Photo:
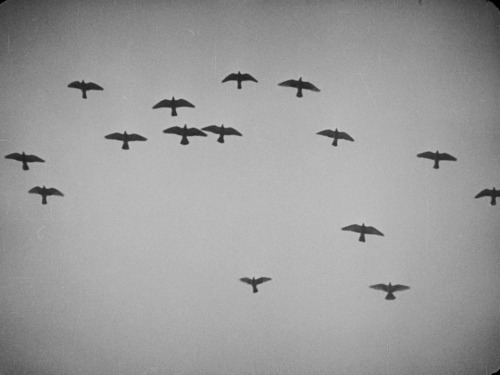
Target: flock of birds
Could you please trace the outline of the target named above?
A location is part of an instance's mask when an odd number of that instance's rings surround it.
[[[207,137],[206,131],[219,135],[217,141],[224,144],[224,136],[243,136],[239,131],[231,127],[212,125],[199,129],[193,127],[189,129],[185,123],[184,127],[175,126],[164,130],[165,134],[173,134],[181,136],[181,145],[189,145],[188,137],[197,136]],[[177,116],[177,108],[196,108],[193,104],[184,99],[177,99],[173,96],[171,100],[165,99],[154,105],[152,109],[165,108],[171,108],[171,116]],[[308,90],[316,92],[320,91],[316,86],[309,82],[303,81],[302,77],[297,80],[288,80],[278,84],[280,86],[298,89],[296,95],[299,98],[303,97],[303,90]],[[138,134],[128,134],[126,131],[122,133],[113,133],[105,136],[106,139],[123,141],[122,149],[129,150],[129,142],[136,141],[144,141],[148,139]],[[360,234],[359,241],[366,242],[365,235],[373,235],[384,236],[384,234],[374,227],[355,224],[344,227],[342,230],[355,232]],[[458,161],[455,157],[447,153],[433,152],[428,151],[416,155],[417,157],[429,159],[434,161],[433,168],[439,169],[439,161]],[[28,163],[45,162],[41,158],[35,155],[28,155],[24,152],[8,154],[4,158],[20,161],[24,170],[29,170]],[[408,290],[408,286],[398,284],[394,285],[390,284],[376,284],[369,287],[386,292],[385,300],[395,300],[394,292]],[[338,140],[345,140],[354,142],[353,138],[347,133],[336,130],[327,129],[316,133],[326,137],[333,138],[332,146],[338,146]],[[81,90],[83,99],[87,99],[87,92],[94,90],[103,91],[102,87],[94,83],[82,81],[71,82],[67,87]],[[62,192],[55,188],[49,188],[36,186],[29,190],[29,193],[42,195],[42,204],[47,204],[47,196],[64,196]],[[237,81],[237,89],[242,89],[242,82],[247,81],[259,82],[250,74],[238,72],[230,74],[221,82]],[[253,294],[258,292],[257,286],[272,279],[267,277],[253,278],[244,277],[239,280],[252,286]],[[500,191],[494,189],[485,189],[478,193],[474,198],[491,197],[490,205],[496,205],[496,198],[500,196]]]

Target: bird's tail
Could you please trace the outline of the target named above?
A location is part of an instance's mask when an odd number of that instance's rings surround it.
[[[439,169],[439,160],[435,160],[434,165],[433,169],[434,168],[435,169]]]
[[[42,204],[46,205],[47,203],[47,196],[43,195],[42,196]]]
[[[334,138],[332,145],[335,146],[339,145],[338,144],[338,138]]]
[[[129,150],[129,145],[127,141],[124,141],[122,147],[123,150]]]
[[[187,136],[182,136],[182,139],[180,143],[183,145],[188,145],[189,143]]]
[[[23,170],[29,170],[29,168],[27,162],[24,162],[23,160]]]
[[[87,99],[86,90],[82,90],[82,97],[83,99]]]
[[[242,86],[241,81],[237,81],[238,83],[237,87],[238,89],[242,89]]]
[[[220,143],[224,143],[224,134],[221,133],[219,136],[217,141]]]
[[[365,239],[365,233],[361,233],[360,238],[359,236],[359,241],[362,242],[366,242]]]
[[[496,204],[496,197],[497,196],[493,195],[490,203],[492,205],[490,206],[495,206]]]
[[[395,300],[396,298],[392,292],[389,292],[386,297],[385,299],[388,300]]]
[[[172,106],[171,116],[177,116],[176,106],[175,108],[175,106]]]
[[[257,287],[255,286],[257,285],[252,285],[253,289],[253,293],[257,293],[258,291]]]
[[[298,88],[297,94],[296,96],[300,98],[303,97],[302,90],[301,88]]]

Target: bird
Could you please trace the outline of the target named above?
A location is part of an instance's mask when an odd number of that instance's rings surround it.
[[[258,82],[254,77],[249,74],[246,73],[242,74],[239,70],[238,73],[232,73],[227,76],[227,77],[223,79],[222,83],[232,80],[237,82],[237,88],[240,89],[242,88],[242,84],[241,86],[242,81],[251,81]]]
[[[35,162],[45,162],[44,160],[35,155],[26,155],[23,151],[22,154],[17,153],[13,153],[5,156],[6,159],[10,159],[20,161],[22,162],[22,166],[23,170],[29,170],[29,168],[28,163]]]
[[[60,196],[64,196],[63,193],[58,190],[54,188],[46,188],[45,186],[41,187],[37,186],[28,191],[30,192],[28,193],[36,194],[40,194],[42,197],[42,204],[47,204],[47,196],[53,196],[51,195]]]
[[[245,277],[244,278],[240,278],[240,281],[252,285],[253,291],[253,293],[257,293],[258,292],[257,285],[273,279],[266,277],[261,277],[257,279],[256,280],[254,276],[252,279]]]
[[[207,134],[200,130],[196,128],[187,128],[187,124],[185,124],[183,128],[182,128],[178,126],[171,127],[167,129],[164,130],[163,133],[170,134],[176,134],[182,136],[181,144],[184,145],[190,144],[187,137],[192,136],[202,136],[206,138]]]
[[[425,152],[418,154],[417,153],[417,157],[430,159],[435,161],[434,162],[434,169],[439,169],[439,161],[456,161],[458,160],[454,157],[446,153],[439,153],[439,151],[436,151],[435,153],[428,151],[429,152]]]
[[[387,300],[392,300],[396,299],[396,298],[393,293],[396,292],[410,289],[410,287],[401,284],[393,285],[389,282],[389,284],[388,285],[382,284],[376,284],[369,287],[377,290],[381,290],[387,292],[387,294],[385,298]]]
[[[496,190],[494,186],[491,190],[489,189],[485,189],[483,190],[475,196],[475,198],[479,198],[487,196],[491,197],[490,205],[494,206],[495,204],[496,206],[496,198],[499,197],[500,197],[500,190]]]
[[[217,140],[220,143],[224,143],[224,136],[227,135],[233,135],[242,136],[242,134],[233,128],[229,127],[225,128],[223,124],[221,126],[213,125],[212,125],[202,128],[202,130],[208,131],[216,134],[220,134]]]
[[[338,141],[339,139],[343,139],[354,142],[354,140],[351,136],[344,132],[339,132],[336,128],[335,131],[328,129],[324,130],[317,133],[318,135],[322,135],[328,137],[333,138],[333,144],[332,142],[333,147],[338,145]]]
[[[341,229],[343,230],[354,231],[352,232],[360,233],[359,241],[362,242],[366,242],[365,239],[365,234],[369,234],[383,236],[385,235],[379,231],[375,228],[370,226],[365,226],[364,223],[361,226],[356,224],[350,225],[343,228]]]
[[[177,113],[176,108],[185,107],[195,108],[195,106],[186,100],[182,99],[180,99],[176,100],[173,96],[171,100],[165,99],[159,102],[154,106],[153,105],[153,109],[162,108],[171,108],[171,116],[177,116]]]
[[[105,136],[106,139],[116,140],[123,141],[122,149],[125,150],[129,150],[129,146],[128,142],[133,141],[145,141],[148,139],[144,137],[135,133],[129,134],[125,131],[122,135],[122,133],[113,133]]]
[[[296,80],[291,79],[278,84],[280,86],[291,87],[296,88],[298,89],[297,94],[296,96],[300,98],[303,97],[302,90],[304,89],[311,90],[316,92],[320,92],[320,90],[310,82],[302,81],[302,77],[300,77],[298,81]]]
[[[97,90],[102,91],[103,89],[102,87],[94,83],[90,82],[85,82],[83,79],[81,82],[77,81],[71,82],[68,86],[68,87],[78,89],[82,91],[82,97],[83,99],[87,99],[87,97],[86,92],[90,90]]]

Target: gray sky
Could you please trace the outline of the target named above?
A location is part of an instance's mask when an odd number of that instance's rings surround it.
[[[500,367],[500,255],[499,208],[473,197],[484,188],[500,187],[500,105],[500,15],[492,4],[481,1],[332,1],[11,1],[0,6],[0,146],[3,154],[26,151],[47,160],[24,172],[20,163],[2,158],[0,169],[0,374],[359,374],[489,374]],[[193,138],[187,147],[180,145],[180,137],[161,133],[169,126],[224,124],[242,131],[243,137],[228,137],[224,146],[216,142],[216,135]],[[179,109],[179,117],[171,117],[168,109],[151,110],[155,103],[173,96],[191,101],[196,109]],[[104,135],[125,130],[147,136],[148,142],[133,142],[128,152]],[[320,87],[321,93],[307,92],[298,100],[295,90],[277,86],[279,82],[300,77]],[[412,286],[391,302],[368,285],[390,282]],[[358,235],[340,228],[361,222],[377,227],[386,237],[367,236],[367,243],[358,242]],[[437,150],[457,156],[458,162],[442,162],[439,171],[432,168],[433,161],[416,158],[417,153]],[[330,128],[348,132],[356,142],[340,141],[338,148],[314,133]],[[66,84],[83,79],[99,83],[105,91],[89,92],[87,101]],[[59,188],[66,197],[49,197],[47,206],[27,191],[36,185]],[[245,82],[239,91],[235,82],[220,83],[225,76],[238,70],[252,74],[260,83]],[[239,277],[273,277],[254,295]]]

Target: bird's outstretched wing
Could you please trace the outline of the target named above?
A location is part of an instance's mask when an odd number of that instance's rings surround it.
[[[374,284],[376,285],[372,285],[369,287],[377,290],[381,290],[387,292],[389,291],[388,286],[384,284]]]
[[[384,234],[383,233],[379,231],[375,228],[371,226],[366,226],[365,229],[365,233],[367,234],[371,234],[375,235],[384,236]]]
[[[258,82],[254,77],[249,74],[246,73],[241,75],[241,80],[245,81],[249,81],[249,80],[251,81]]]
[[[411,288],[408,286],[403,285],[399,284],[392,286],[392,290],[393,292],[407,290]]]
[[[82,89],[83,87],[82,83],[78,81],[75,81],[68,84],[69,89],[70,88]]]
[[[12,153],[5,156],[6,159],[10,159],[20,161],[22,161],[22,155],[18,153]]]
[[[125,138],[124,139],[124,134],[120,133],[111,133],[113,134],[106,135],[105,138],[108,139],[123,141]]]
[[[449,154],[445,153],[439,153],[439,160],[456,161],[458,160],[453,156]]]
[[[178,126],[174,126],[167,129],[163,130],[163,133],[172,134],[183,135],[183,128],[182,128]]]
[[[182,99],[178,99],[180,100],[176,100],[175,103],[176,107],[186,107],[195,108],[195,106],[191,103],[186,100]]]
[[[340,139],[344,139],[350,141],[354,141],[354,140],[351,136],[344,132],[338,132],[338,138]]]
[[[154,104],[153,109],[162,108],[166,107],[167,108],[171,108],[172,106],[172,101],[167,99],[163,99],[165,100],[162,100],[155,105]]]
[[[354,224],[352,225],[347,226],[343,228],[342,229],[342,230],[346,230],[355,232],[360,233],[362,228],[360,225]]]
[[[145,141],[148,139],[140,135],[133,133],[128,135],[128,140],[131,141]]]
[[[222,83],[232,80],[237,80],[237,74],[233,73],[232,73],[227,76],[227,77],[222,80]]]
[[[45,162],[44,160],[35,155],[25,155],[25,160],[28,162]]]
[[[493,190],[487,189],[485,189],[483,190],[474,197],[477,198],[484,197],[486,196],[490,196],[490,198],[493,194]]]
[[[262,277],[255,280],[256,285],[257,284],[260,284],[264,282],[269,281],[272,279],[267,277],[266,277]]]
[[[206,137],[207,135],[207,134],[200,130],[196,128],[188,128],[186,131],[186,135],[189,136],[202,136]]]
[[[224,134],[227,135],[231,135],[242,136],[242,134],[238,131],[235,129],[231,127],[226,127],[228,128],[224,128]]]
[[[216,134],[220,134],[221,132],[221,127],[216,125],[211,125],[209,126],[203,127],[202,130],[208,131]]]
[[[54,188],[50,188],[46,189],[46,194],[49,195],[64,196],[63,193],[58,190]]]
[[[282,82],[277,85],[287,87],[292,87],[296,88],[300,87],[300,82],[296,80],[290,79],[292,80],[289,80]]]
[[[304,81],[303,80],[301,85],[303,89],[306,89],[311,90],[316,92],[320,92],[320,88],[319,90],[316,86],[309,82]]]
[[[427,151],[429,152],[425,152],[418,154],[417,153],[417,157],[430,159],[433,160],[434,160],[435,156],[435,153],[433,152]]]
[[[253,281],[249,278],[245,277],[244,278],[240,278],[240,281],[244,282],[248,284],[251,284],[252,282]]]
[[[43,189],[41,187],[37,186],[29,190],[29,193],[38,194],[40,194],[41,196]]]
[[[84,88],[87,90],[98,90],[100,91],[105,90],[102,87],[92,82],[87,82],[89,83],[85,83]]]
[[[335,136],[335,132],[333,130],[328,129],[321,131],[315,134],[321,135],[332,138]]]

